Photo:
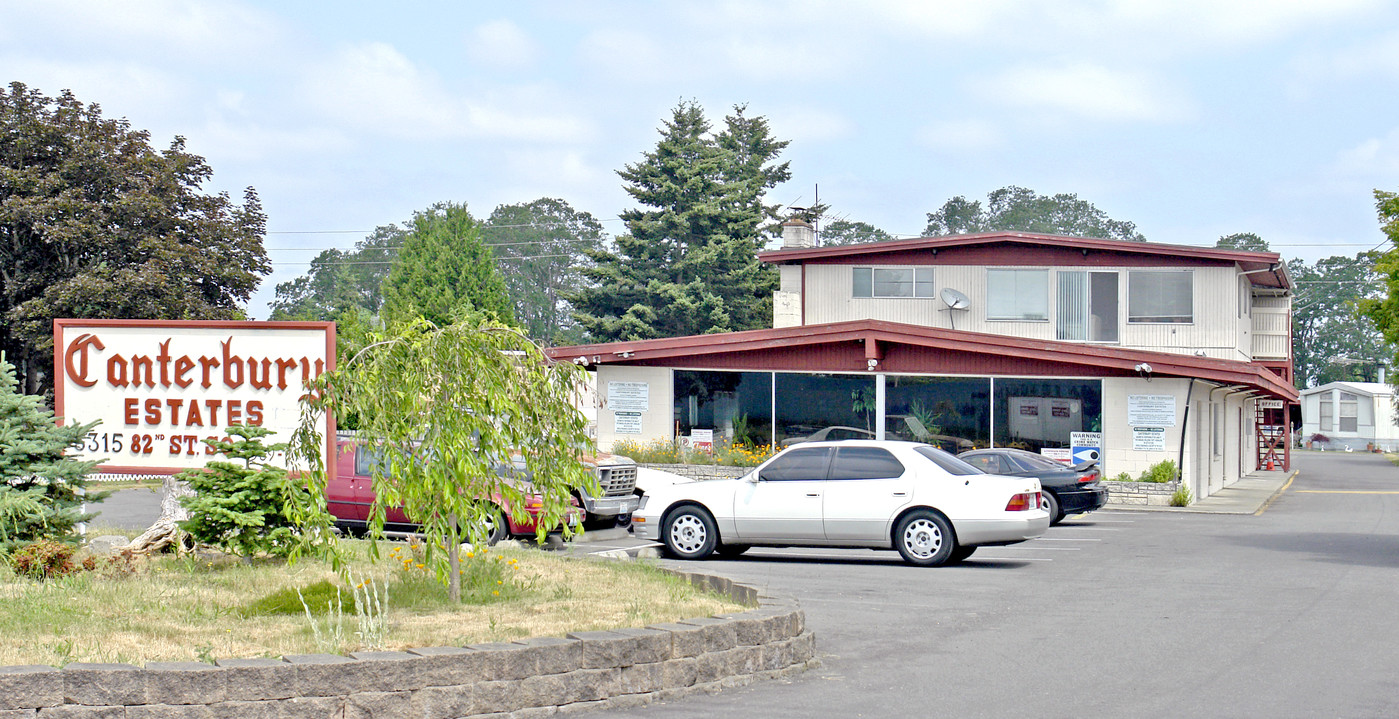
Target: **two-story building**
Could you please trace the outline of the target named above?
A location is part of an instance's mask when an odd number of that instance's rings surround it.
[[[1298,400],[1291,383],[1290,326],[1291,281],[1278,254],[1010,232],[819,247],[809,224],[791,220],[783,225],[783,248],[759,255],[780,271],[772,329],[558,348],[552,356],[579,362],[598,372],[598,442],[712,437],[780,446],[814,438],[866,437],[920,439],[955,450],[1010,445],[1078,459],[1098,456],[1107,478],[1125,472],[1136,475],[1161,460],[1175,460],[1196,498],[1206,496],[1260,466],[1286,464],[1285,406]]]

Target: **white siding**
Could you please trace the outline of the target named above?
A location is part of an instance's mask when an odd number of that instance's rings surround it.
[[[852,298],[851,265],[808,265],[806,269],[805,323],[816,324],[871,318],[918,325],[957,329],[1046,340],[1055,340],[1055,268],[1043,268],[1050,271],[1048,306],[1050,315],[1049,321],[999,321],[986,319],[986,266],[935,265],[934,280],[937,290],[948,287],[962,291],[972,300],[970,311],[950,311],[936,298],[904,299]],[[1207,356],[1226,359],[1248,359],[1252,347],[1240,346],[1238,274],[1232,267],[1193,268],[1194,322],[1187,324],[1127,323],[1129,273],[1127,267],[1063,268],[1119,272],[1119,346],[1185,354],[1203,353]]]
[[[1284,360],[1289,358],[1291,335],[1290,317],[1291,297],[1271,297],[1259,296],[1253,298],[1251,356],[1255,359]]]

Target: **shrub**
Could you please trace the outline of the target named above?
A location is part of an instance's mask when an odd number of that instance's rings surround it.
[[[1126,482],[1131,482],[1136,481],[1129,473],[1124,471],[1113,477],[1111,481]]]
[[[759,465],[775,453],[770,445],[751,445],[723,440],[716,440],[712,452],[683,448],[677,443],[662,438],[644,444],[634,440],[620,440],[613,445],[612,453],[631,458],[639,463],[648,464],[716,464],[726,466],[751,467]]]
[[[1177,507],[1185,507],[1190,505],[1193,501],[1192,493],[1188,487],[1182,484],[1174,491],[1170,498],[1170,506]]]
[[[71,561],[75,550],[73,545],[51,540],[41,540],[22,545],[9,556],[11,566],[17,575],[40,581],[65,576],[80,571],[80,566]],[[89,557],[81,567],[91,569],[96,565]]]
[[[261,440],[272,431],[262,427],[238,425],[226,428],[230,440],[204,440],[218,453],[243,462],[210,461],[204,469],[184,472],[177,476],[188,483],[196,495],[179,499],[191,516],[179,526],[199,542],[217,547],[231,554],[248,557],[263,553],[287,557],[307,542],[330,537],[330,531],[304,531],[289,518],[296,515],[312,517],[312,522],[329,527],[329,517],[305,486],[290,480],[287,470],[266,462],[269,455],[286,447],[282,444],[267,446]]]
[[[1178,477],[1178,471],[1176,463],[1172,460],[1164,460],[1148,468],[1143,474],[1139,481],[1157,483],[1165,483],[1173,481]]]

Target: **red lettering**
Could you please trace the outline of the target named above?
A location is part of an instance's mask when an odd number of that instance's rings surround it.
[[[244,380],[242,358],[231,354],[231,348],[232,336],[226,341],[221,343],[223,351],[224,384],[230,388],[238,388],[243,384]],[[235,380],[234,374],[235,370],[237,375]]]
[[[160,369],[160,381],[163,387],[169,387],[171,383],[169,377],[169,363],[172,358],[169,354],[169,346],[172,340],[171,338],[167,338],[164,342],[159,343],[160,352],[156,358],[159,363]]]
[[[85,333],[78,336],[69,346],[65,353],[65,366],[68,377],[76,384],[82,387],[92,387],[98,380],[88,378],[88,346],[94,347],[99,350],[106,348],[96,336],[89,333]],[[77,367],[73,364],[76,354],[78,361]]]
[[[212,385],[210,374],[211,370],[220,367],[220,359],[205,356],[201,356],[199,360],[202,370],[202,379],[201,386],[207,389]]]
[[[119,354],[115,354],[108,360],[107,367],[108,384],[119,387],[127,387],[129,383],[127,373],[127,364],[125,359]]]
[[[209,419],[208,424],[215,427],[219,426],[218,419],[218,410],[223,404],[223,400],[213,399],[207,399],[204,403],[207,410]]]
[[[263,419],[263,405],[262,401],[256,400],[247,401],[246,407],[248,418],[247,424],[255,426],[261,426]]]
[[[186,374],[195,367],[195,362],[187,356],[183,355],[175,360],[174,384],[181,388],[187,388],[194,380],[186,378]]]
[[[262,371],[262,375],[261,379],[258,378],[257,371],[259,364],[254,358],[247,359],[248,371],[248,380],[251,385],[258,389],[271,389],[271,359],[263,359],[260,364]]]
[[[154,425],[160,424],[161,420],[161,401],[155,398],[145,399],[145,421],[147,424]]]
[[[227,400],[227,423],[230,425],[240,424],[242,421],[242,408],[240,400]]]
[[[130,380],[133,386],[141,384],[144,376],[144,382],[147,387],[155,387],[154,370],[154,364],[150,357],[139,355],[133,355],[131,362],[132,371]]]
[[[184,403],[184,399],[170,398],[165,401],[170,411],[169,414],[172,424],[176,426],[180,426],[180,418],[181,420],[180,410]]]
[[[276,362],[278,373],[278,381],[277,385],[279,389],[283,390],[287,389],[286,372],[289,369],[295,369],[297,365],[297,361],[293,359],[278,358]]]
[[[189,410],[186,419],[185,426],[203,426],[203,419],[199,408],[199,404],[196,400],[189,403]]]
[[[136,398],[126,398],[124,401],[124,421],[126,425],[135,425],[139,424],[139,400]]]

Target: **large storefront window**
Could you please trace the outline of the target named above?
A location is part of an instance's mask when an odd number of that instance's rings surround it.
[[[771,374],[767,372],[677,371],[674,375],[675,417],[681,436],[689,436],[693,429],[713,429],[715,439],[722,438],[734,444],[765,445],[771,443]]]
[[[808,440],[873,438],[876,406],[875,377],[871,375],[776,373],[776,437],[778,448]]]
[[[886,380],[886,438],[926,442],[955,453],[987,446],[990,436],[990,381],[984,378],[946,377],[921,377],[889,375]]]
[[[1007,379],[996,378],[994,386],[995,445],[1002,447],[1014,447],[1036,452],[1043,448],[1070,448],[1071,433],[1101,431],[1101,380]]]

